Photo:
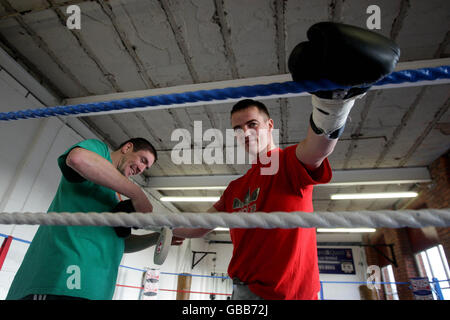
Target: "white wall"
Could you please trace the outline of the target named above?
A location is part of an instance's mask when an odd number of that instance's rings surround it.
[[[68,127],[60,120],[55,118],[0,122],[0,176],[0,212],[46,212],[59,183],[60,175],[56,161],[57,157],[73,144],[84,139]],[[39,108],[43,105],[4,70],[0,70],[0,111],[4,112],[32,108]],[[11,282],[28,248],[28,244],[13,240],[0,274],[0,300],[5,298]],[[37,226],[23,225],[0,225],[0,233],[31,241],[37,229]],[[0,236],[0,243],[5,239]]]
[[[229,263],[231,259],[233,247],[232,244],[212,243],[205,239],[196,239],[192,244],[192,251],[202,252],[215,252],[216,254],[211,253],[206,255],[203,259],[198,262],[191,272],[193,274],[199,274],[209,276],[213,275],[217,277],[225,277],[228,279],[208,277],[193,277],[191,287],[191,291],[202,292],[209,292],[225,294],[232,294],[232,281],[228,277],[227,271]],[[199,294],[191,293],[190,299],[206,300],[210,299],[209,294]],[[224,300],[229,296],[221,295],[216,295],[214,300]],[[202,254],[198,253],[195,258],[196,263],[201,258]],[[192,267],[192,255],[190,263]]]
[[[149,248],[136,253],[124,254],[116,283],[123,285],[137,287],[143,287],[142,281],[145,268],[153,268],[157,269],[162,273],[180,273],[184,268],[183,264],[186,252],[189,242],[185,241],[182,246],[172,246],[166,259],[163,265],[157,265],[153,263],[154,247]],[[139,300],[141,297],[141,290],[134,288],[129,288],[117,287],[113,299],[120,300]],[[173,289],[176,290],[177,286],[177,276],[160,274],[159,288]],[[159,292],[157,299],[164,300],[175,300],[177,294],[173,292]],[[150,232],[143,230],[134,230],[133,234],[144,234]]]
[[[182,273],[188,273],[192,275],[190,291],[199,292],[207,292],[231,294],[232,290],[232,285],[231,280],[219,278],[210,277],[212,272],[219,274],[215,277],[227,277],[227,269],[230,258],[231,260],[232,245],[226,244],[209,244],[205,239],[186,239],[182,246],[172,246],[166,260],[162,266],[153,264],[154,247],[132,254],[125,254],[122,260],[117,281],[118,284],[134,287],[143,287],[142,279],[145,268],[154,268],[159,269],[160,273],[159,291],[156,300],[175,300],[178,287],[178,275]],[[113,299],[124,300],[137,300],[141,298],[141,290],[135,288],[117,287]],[[208,254],[192,269],[192,251],[216,252],[218,254]],[[190,300],[210,300],[210,294],[190,293]],[[216,300],[225,300],[228,295],[216,295]],[[146,233],[143,231],[135,231],[132,233]],[[196,255],[196,262],[202,255]]]

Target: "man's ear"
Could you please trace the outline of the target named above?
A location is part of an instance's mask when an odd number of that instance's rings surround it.
[[[273,119],[268,119],[268,125],[270,130],[272,130],[274,127],[274,123]]]
[[[124,154],[128,153],[129,151],[133,151],[133,143],[131,142],[127,142],[123,147],[122,145],[121,152]]]

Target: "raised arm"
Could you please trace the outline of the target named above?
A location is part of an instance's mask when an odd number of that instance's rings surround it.
[[[158,244],[160,234],[156,232],[148,234],[138,235],[132,234],[125,239],[125,246],[124,253],[132,253],[140,251],[148,248]],[[178,246],[182,244],[184,239],[177,237],[173,237],[171,241],[171,245]]]
[[[289,57],[288,65],[294,81],[317,80],[326,80],[347,88],[334,90],[311,92],[313,109],[306,139],[298,144],[296,151],[297,158],[310,169],[318,168],[323,160],[334,150],[337,140],[343,132],[347,118],[356,100],[362,97],[372,84],[381,79],[393,71],[400,56],[400,49],[393,41],[377,33],[361,28],[343,24],[330,22],[321,22],[312,26],[307,33],[308,41],[299,43],[293,50]]]
[[[309,127],[306,139],[298,143],[296,150],[296,155],[299,161],[300,161],[305,165],[308,170],[312,171],[318,168],[322,163],[324,159],[330,155],[333,151],[336,144],[338,140],[336,139],[331,140],[322,135],[318,135]]]

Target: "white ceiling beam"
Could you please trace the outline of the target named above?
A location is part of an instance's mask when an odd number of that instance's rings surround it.
[[[0,46],[0,69],[4,69],[18,82],[31,93],[40,101],[45,105],[49,106],[56,105],[60,103],[59,99],[52,94],[45,88],[33,77],[15,60],[2,48]]]
[[[330,187],[343,186],[366,185],[404,184],[419,183],[426,183],[431,181],[431,177],[426,167],[413,167],[411,168],[361,169],[349,170],[334,170],[332,179],[330,183],[316,186],[319,187]],[[201,176],[175,176],[151,177],[147,179],[146,188],[158,190],[171,190],[200,188],[225,187],[232,181],[240,177],[242,175],[203,175]]]
[[[0,70],[4,70],[12,77],[35,98],[39,102],[39,106],[34,106],[35,108],[56,105],[62,102],[38,81],[2,48],[0,46]],[[100,138],[87,127],[79,119],[66,117],[58,117],[57,118],[76,133],[85,139]],[[29,107],[24,109],[29,109]]]
[[[175,86],[171,87],[115,93],[103,95],[97,95],[67,99],[64,101],[64,105],[75,105],[87,103],[112,101],[116,100],[138,98],[161,95],[189,92],[204,90],[221,89],[225,88],[258,85],[293,81],[290,74],[277,75],[249,78],[185,85]],[[450,58],[443,58],[441,59],[436,59],[415,61],[398,63],[395,71],[412,69],[429,68],[450,65]],[[143,111],[181,107],[204,105],[227,103],[235,102],[241,99],[230,99],[176,104],[164,106],[144,107],[138,110]],[[372,87],[373,90],[416,86],[446,84],[450,83],[450,79],[442,79],[434,81],[421,81],[409,83],[408,82],[397,84],[388,84],[381,86]],[[90,113],[85,113],[78,115],[72,115],[75,117],[79,116],[96,115],[118,113],[133,112],[135,109],[126,109],[124,110],[114,110],[102,112]],[[260,100],[284,97],[284,98],[310,95],[306,92],[297,94],[277,95],[254,98]]]

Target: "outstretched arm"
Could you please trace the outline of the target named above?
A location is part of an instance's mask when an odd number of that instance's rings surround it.
[[[307,136],[305,140],[301,141],[297,146],[296,151],[296,155],[299,161],[301,161],[308,170],[313,171],[319,167],[322,163],[324,159],[330,155],[333,151],[338,139],[331,140],[323,135],[318,135],[314,132],[310,126],[308,130]]]
[[[173,230],[173,235],[177,237],[184,238],[200,238],[206,236],[209,232],[213,231],[213,229],[195,228],[197,229],[183,228],[178,228]],[[206,211],[209,213],[213,213],[218,211],[213,207],[212,207],[208,210]]]
[[[131,253],[135,252],[140,251],[153,246],[157,244],[160,234],[156,232],[157,233],[153,233],[142,235],[131,235],[125,239],[125,248],[124,253]],[[173,237],[172,240],[171,245],[175,245],[177,246],[182,244],[184,239],[177,237]]]
[[[375,32],[361,28],[344,24],[331,22],[320,22],[310,27],[307,32],[308,41],[302,42],[295,46],[289,57],[288,67],[294,81],[326,79],[346,88],[312,92],[312,104],[313,108],[307,138],[298,144],[296,151],[297,158],[309,169],[318,168],[326,157],[331,154],[339,137],[343,132],[347,118],[356,100],[362,97],[372,85],[393,71],[400,57],[400,49],[394,41]]]
[[[125,240],[125,247],[124,252],[127,253],[131,253],[143,250],[149,247],[156,245],[157,242],[159,237],[159,233],[150,233],[152,234],[140,235],[131,235],[127,238]]]

